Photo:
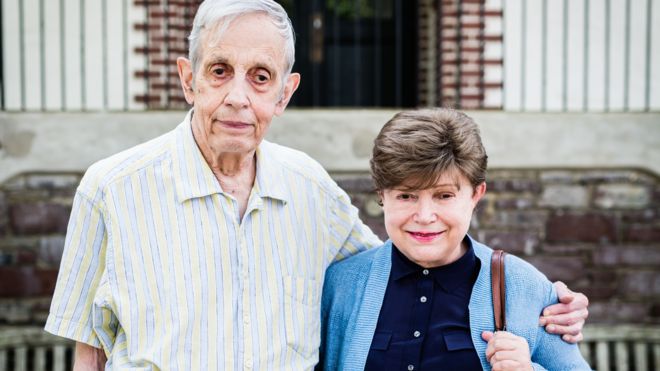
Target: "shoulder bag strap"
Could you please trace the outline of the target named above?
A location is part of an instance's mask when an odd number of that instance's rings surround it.
[[[506,331],[505,304],[505,257],[506,253],[501,250],[495,250],[492,255],[491,264],[491,277],[492,289],[493,305],[495,321],[495,327],[496,331]]]

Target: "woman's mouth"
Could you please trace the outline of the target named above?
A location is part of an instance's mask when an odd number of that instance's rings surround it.
[[[408,231],[408,234],[414,239],[420,242],[428,242],[433,240],[437,237],[441,235],[443,232],[420,232]]]

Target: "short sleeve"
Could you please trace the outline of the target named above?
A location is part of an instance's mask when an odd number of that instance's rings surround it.
[[[45,330],[53,334],[64,337],[96,347],[102,345],[94,332],[92,320],[92,306],[102,276],[105,270],[105,259],[107,243],[107,234],[101,207],[89,197],[79,190],[75,195],[71,214],[67,230],[64,249],[56,285]]]
[[[356,254],[367,249],[381,245],[382,243],[376,235],[360,220],[358,209],[352,205],[348,194],[336,185],[337,193],[332,210],[332,221],[330,231],[332,240],[339,248],[333,260],[337,261]]]

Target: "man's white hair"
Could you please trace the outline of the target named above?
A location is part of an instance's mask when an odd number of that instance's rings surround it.
[[[193,71],[197,71],[200,57],[199,44],[200,35],[203,30],[208,30],[217,27],[217,32],[216,37],[222,34],[232,20],[244,14],[257,13],[264,13],[269,17],[280,32],[285,41],[286,72],[284,76],[288,75],[291,71],[295,60],[295,36],[291,22],[286,12],[281,5],[272,0],[205,0],[200,5],[194,19],[192,31],[188,37],[189,43],[189,58],[191,61]]]

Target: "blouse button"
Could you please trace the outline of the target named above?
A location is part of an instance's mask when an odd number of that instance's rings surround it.
[[[422,296],[421,298],[420,296],[420,302],[423,303],[427,302],[427,300],[426,296]]]

